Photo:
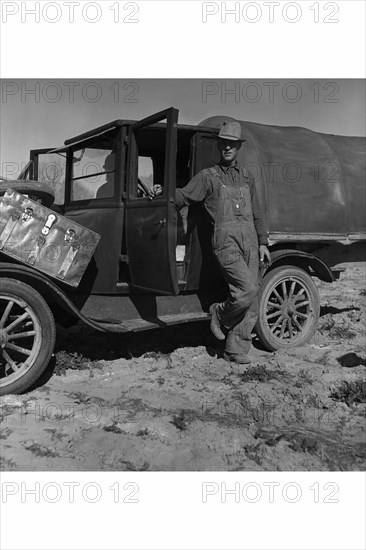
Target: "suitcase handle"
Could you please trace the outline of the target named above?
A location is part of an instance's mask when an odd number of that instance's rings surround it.
[[[46,222],[41,232],[43,236],[44,234],[46,237],[49,233],[52,226],[57,220],[57,218],[55,214],[49,214],[47,217]]]

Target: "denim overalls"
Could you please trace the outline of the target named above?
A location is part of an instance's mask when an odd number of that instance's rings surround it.
[[[211,173],[220,180],[220,193],[214,230],[212,246],[224,278],[229,287],[229,295],[225,302],[219,304],[217,311],[220,321],[229,331],[226,341],[225,352],[233,356],[247,354],[251,345],[251,333],[258,318],[258,297],[259,265],[258,239],[253,220],[249,179],[243,168],[240,169],[239,184],[224,185],[216,168],[210,168]]]

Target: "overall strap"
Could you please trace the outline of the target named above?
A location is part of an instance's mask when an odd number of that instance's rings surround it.
[[[241,166],[240,168],[242,175],[244,179],[248,185],[251,192],[252,193],[254,185],[254,179],[250,177],[245,167]]]
[[[217,178],[219,181],[223,189],[225,186],[222,181],[219,173],[215,167],[210,167],[209,170],[213,176]]]
[[[245,167],[244,166],[240,166],[240,169],[242,174],[244,178],[244,179],[248,180],[250,179],[247,171]]]

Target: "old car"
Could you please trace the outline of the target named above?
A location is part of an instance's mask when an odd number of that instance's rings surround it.
[[[170,108],[140,121],[117,120],[67,140],[62,147],[31,151],[29,163],[16,181],[3,181],[0,185],[1,204],[0,235],[0,394],[19,393],[30,388],[46,368],[54,349],[57,323],[69,327],[81,320],[95,330],[125,333],[209,318],[209,306],[226,295],[226,288],[211,252],[211,230],[199,204],[178,213],[174,200],[176,187],[183,187],[194,174],[218,161],[216,135],[222,122],[230,117],[212,117],[197,125],[178,124],[178,110]],[[261,341],[270,350],[298,346],[310,341],[316,331],[320,307],[319,295],[313,277],[332,283],[340,272],[342,263],[365,260],[365,138],[320,134],[304,128],[272,126],[242,121],[242,131],[246,140],[239,153],[239,160],[253,176],[267,217],[272,264],[263,266],[259,317],[256,330]],[[83,262],[78,257],[78,247],[73,240],[79,227],[84,228],[94,237]],[[58,238],[69,247],[60,267],[60,255],[55,253]],[[163,186],[163,194],[151,200],[149,189],[156,182]],[[20,246],[31,237],[38,254]],[[53,248],[47,248],[47,240],[58,231],[61,237],[54,237]],[[15,215],[12,209],[15,200],[20,211]],[[48,254],[40,255],[41,246],[46,246]]]

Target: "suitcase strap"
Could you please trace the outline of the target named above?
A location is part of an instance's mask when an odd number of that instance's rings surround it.
[[[5,245],[12,232],[20,217],[20,216],[19,212],[15,211],[13,211],[6,224],[1,234],[0,249],[2,249]]]
[[[59,270],[57,275],[60,279],[64,279],[66,276],[69,269],[72,264],[75,257],[79,249],[79,245],[71,245],[61,266]]]
[[[30,265],[34,265],[40,254],[42,248],[46,242],[46,238],[39,236],[41,237],[38,237],[35,243],[35,245],[33,249],[30,253],[26,260]]]

